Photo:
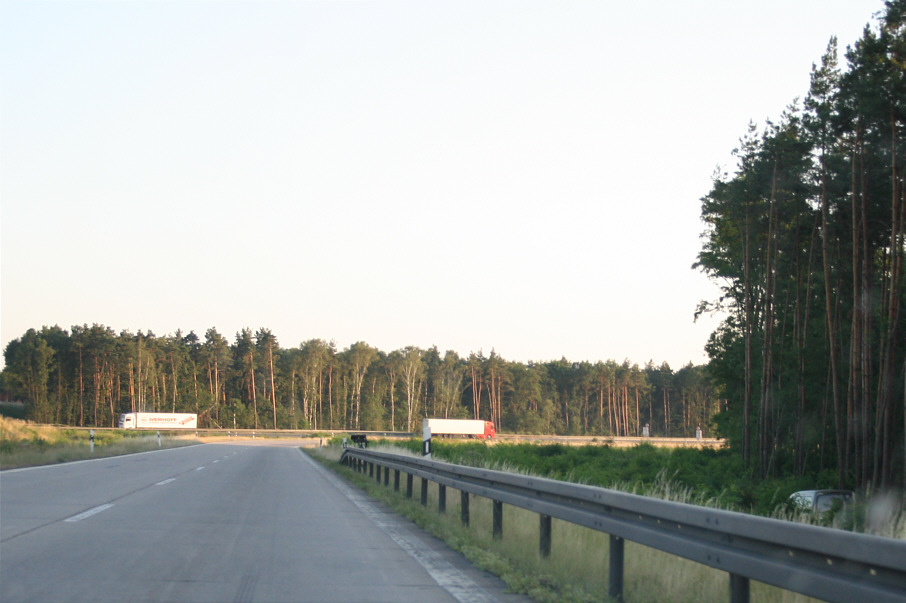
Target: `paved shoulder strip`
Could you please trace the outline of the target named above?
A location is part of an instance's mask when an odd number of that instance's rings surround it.
[[[398,527],[395,521],[386,519],[387,514],[380,511],[369,498],[346,484],[345,482],[300,451],[301,456],[348,498],[357,508],[425,569],[435,581],[460,603],[499,603],[499,600],[443,558],[438,553]]]

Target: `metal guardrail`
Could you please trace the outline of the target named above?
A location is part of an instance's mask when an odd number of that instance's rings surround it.
[[[730,603],[748,603],[750,579],[834,603],[862,601],[877,603],[904,603],[906,599],[906,541],[886,538],[655,499],[601,488],[361,449],[347,448],[341,461],[359,471],[366,471],[380,482],[388,485],[390,470],[394,471],[394,488],[400,490],[400,473],[406,474],[406,495],[411,498],[413,475],[421,478],[421,503],[426,506],[429,481],[438,483],[438,505],[441,512],[446,510],[446,486],[460,490],[462,521],[468,525],[469,493],[494,500],[494,537],[502,537],[502,507],[505,503],[540,514],[539,547],[542,555],[550,554],[551,517],[610,534],[609,596],[622,601],[623,565],[623,546],[625,539],[730,573]]]

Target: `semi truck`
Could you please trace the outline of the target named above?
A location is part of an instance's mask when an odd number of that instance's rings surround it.
[[[197,414],[191,413],[157,413],[135,412],[133,413],[125,413],[121,415],[119,423],[119,428],[124,429],[193,429],[197,428]]]
[[[426,418],[423,421],[423,429],[430,429],[431,436],[462,436],[481,439],[486,439],[493,438],[496,434],[496,430],[494,425],[491,421],[456,419]]]

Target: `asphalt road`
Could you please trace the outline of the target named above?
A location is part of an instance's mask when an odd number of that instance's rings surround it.
[[[69,602],[140,601],[187,602],[460,602],[465,603],[516,602],[525,599],[505,593],[501,581],[470,566],[465,560],[408,522],[390,513],[308,458],[295,445],[274,443],[270,445],[207,444],[155,452],[0,473],[0,601]]]

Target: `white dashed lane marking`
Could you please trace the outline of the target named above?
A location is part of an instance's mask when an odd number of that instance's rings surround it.
[[[114,506],[113,504],[105,504],[93,508],[76,515],[65,520],[67,522],[74,523],[88,518],[94,515],[104,511]]]

